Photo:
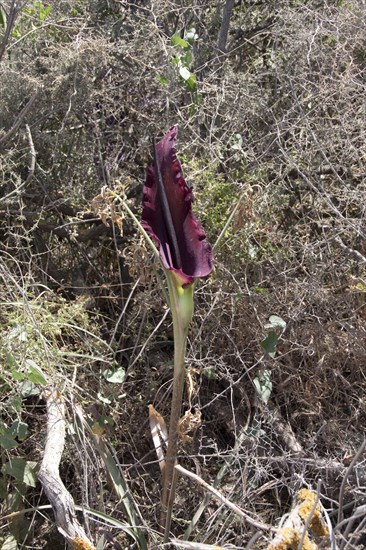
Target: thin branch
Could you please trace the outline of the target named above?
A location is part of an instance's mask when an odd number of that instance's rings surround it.
[[[17,131],[22,123],[24,118],[25,118],[31,109],[40,94],[40,90],[37,90],[30,99],[26,105],[22,110],[17,116],[12,126],[0,139],[0,149],[3,148],[7,141],[9,141]]]
[[[366,446],[366,439],[365,439],[358,450],[351,462],[343,478],[339,494],[339,499],[338,522],[338,526],[342,522],[343,518],[343,504],[345,488],[347,480],[353,469],[365,450]]]
[[[26,131],[29,143],[31,162],[30,160],[29,172],[27,177],[24,183],[24,186],[27,186],[33,178],[35,170],[36,162],[36,153],[32,136],[29,125],[27,123],[26,126]]]
[[[366,257],[356,250],[349,247],[345,245],[345,244],[339,236],[333,238],[333,240],[345,251],[356,258],[360,261],[366,264]]]
[[[176,470],[187,477],[193,480],[200,485],[213,494],[217,499],[228,507],[232,511],[239,516],[245,521],[251,525],[259,529],[264,530],[274,530],[274,528],[270,525],[259,522],[252,518],[245,512],[240,508],[229,500],[219,491],[210,485],[197,475],[187,470],[176,463],[175,468]]]

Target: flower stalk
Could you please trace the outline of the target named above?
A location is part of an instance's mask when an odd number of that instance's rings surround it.
[[[168,541],[169,537],[171,521],[172,509],[174,503],[176,483],[176,474],[175,467],[177,454],[178,438],[177,428],[181,415],[181,410],[185,376],[185,359],[187,339],[189,325],[192,319],[194,306],[193,295],[194,283],[185,288],[178,284],[176,278],[172,272],[165,270],[168,284],[171,311],[173,320],[174,346],[174,364],[173,385],[167,450],[165,460],[165,466],[163,478],[163,487],[161,503],[162,504],[161,515],[161,524],[164,529],[164,543]]]

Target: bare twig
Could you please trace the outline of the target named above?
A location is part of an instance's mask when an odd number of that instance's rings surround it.
[[[342,249],[350,254],[360,261],[366,264],[366,257],[356,250],[345,245],[345,244],[341,238],[341,237],[338,236],[333,239]]]
[[[245,521],[251,525],[259,529],[264,530],[273,530],[274,528],[267,524],[262,523],[252,518],[238,506],[234,504],[229,500],[219,491],[210,485],[197,475],[187,470],[180,465],[176,464],[175,469],[182,474],[190,478],[210,492],[221,502],[226,505],[229,509],[239,516]]]
[[[36,160],[36,153],[32,136],[29,125],[27,123],[26,126],[26,131],[29,143],[30,155],[31,159],[30,160],[29,172],[27,177],[24,183],[24,186],[27,186],[28,184],[33,178],[35,170]]]
[[[338,524],[338,528],[341,523],[343,519],[343,504],[345,488],[347,480],[353,469],[365,450],[366,446],[366,439],[365,439],[358,450],[351,462],[343,478],[342,483],[340,489],[339,497]]]
[[[170,543],[177,547],[189,550],[235,550],[236,547],[231,545],[223,546],[214,545],[195,542],[183,541],[177,539],[173,539]]]
[[[256,548],[256,546],[255,546],[258,540],[263,536],[263,532],[261,531],[257,531],[251,538],[248,542],[248,543],[245,550],[251,550],[252,548]]]
[[[6,134],[0,137],[0,149],[3,148],[7,141],[12,138],[19,128],[23,120],[29,112],[34,104],[40,93],[40,90],[37,90],[32,96],[28,102],[22,110],[17,116],[12,126],[6,133]]]

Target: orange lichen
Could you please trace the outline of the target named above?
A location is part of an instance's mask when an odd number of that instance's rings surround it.
[[[95,547],[93,546],[86,540],[81,537],[77,537],[71,541],[71,545],[73,549],[74,550],[95,550]]]
[[[322,510],[320,505],[317,501],[317,495],[313,492],[307,489],[301,489],[296,495],[295,504],[283,526],[266,550],[297,550],[302,540],[301,550],[318,550],[318,545],[312,541],[310,537],[323,537],[329,535],[328,529],[322,517]],[[304,533],[305,525],[309,532]]]
[[[297,530],[290,528],[284,528],[279,531],[275,538],[267,549],[268,550],[297,550],[302,536]],[[318,546],[310,540],[307,534],[306,534],[303,541],[302,550],[318,550]]]
[[[316,494],[311,491],[307,489],[301,489],[297,494],[297,499],[302,503],[299,506],[299,510],[298,512],[303,521],[306,522],[308,518],[310,513],[313,513],[309,525],[309,529],[312,534],[319,537],[328,536],[329,534],[328,528],[322,518],[321,512],[321,508],[319,504],[316,505],[315,511],[313,511],[314,506],[317,498]]]

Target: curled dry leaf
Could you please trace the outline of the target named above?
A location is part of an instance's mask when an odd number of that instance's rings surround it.
[[[177,431],[179,436],[181,440],[185,443],[192,442],[193,436],[188,434],[194,434],[197,429],[201,426],[201,411],[197,408],[193,414],[190,410],[186,411],[185,415],[180,419],[178,424]]]
[[[197,395],[198,391],[198,386],[196,381],[195,376],[199,371],[195,368],[189,367],[187,370],[186,376],[187,388],[188,400],[191,405],[191,403],[192,399]]]
[[[124,186],[120,183],[115,184],[115,192],[112,192],[107,186],[103,186],[100,194],[93,198],[91,202],[91,208],[101,219],[102,223],[108,227],[111,227],[107,220],[111,220],[119,229],[121,236],[123,235],[123,223],[124,217],[122,213],[116,211],[115,199],[116,193],[120,196],[124,197],[125,195]]]

